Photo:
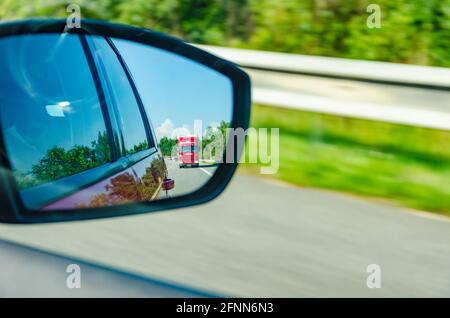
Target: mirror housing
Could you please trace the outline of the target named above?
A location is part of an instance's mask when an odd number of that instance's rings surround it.
[[[0,134],[0,222],[9,223],[39,223],[80,220],[122,216],[159,211],[196,205],[212,200],[222,192],[232,177],[238,165],[237,159],[232,162],[226,162],[227,153],[240,154],[244,148],[242,143],[227,142],[223,154],[223,162],[219,163],[215,172],[207,182],[194,192],[175,197],[166,196],[159,200],[128,203],[119,205],[89,208],[82,207],[75,209],[30,210],[23,201],[9,162],[4,138]],[[145,29],[93,20],[83,19],[80,28],[67,29],[66,20],[44,20],[30,20],[0,23],[0,39],[6,37],[20,35],[53,33],[62,34],[81,34],[115,38],[143,44],[169,52],[198,63],[227,77],[232,82],[232,97],[233,107],[230,128],[247,130],[249,124],[251,97],[250,80],[247,74],[232,63],[222,59],[173,37]],[[167,192],[175,187],[175,181],[166,176],[162,182],[161,188]]]
[[[163,182],[162,187],[164,191],[168,191],[174,189],[175,185],[175,181],[173,179],[169,179],[167,178],[163,180]]]

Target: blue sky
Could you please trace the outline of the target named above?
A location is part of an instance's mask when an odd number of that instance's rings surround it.
[[[232,115],[232,83],[227,77],[200,64],[173,53],[149,46],[125,40],[115,39],[113,41],[123,57],[131,72],[138,90],[159,138],[169,134],[183,134],[189,132],[193,133],[194,120],[201,120],[204,131],[208,125],[215,126],[222,120],[230,122]]]

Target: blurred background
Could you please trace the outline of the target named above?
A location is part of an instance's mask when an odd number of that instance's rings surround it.
[[[110,220],[31,226],[0,226],[1,238],[210,291],[237,296],[405,296],[450,296],[450,153],[450,0],[258,0],[139,0],[55,1],[3,0],[0,4],[0,20],[36,17],[67,17],[66,7],[70,2],[80,5],[82,18],[95,18],[149,28],[176,36],[230,59],[244,67],[252,77],[254,96],[251,123],[252,128],[280,128],[280,155],[278,173],[261,176],[258,164],[243,164],[226,192],[214,201],[203,206],[176,211]],[[382,289],[368,289],[366,285],[367,265],[380,264],[383,275]],[[373,2],[381,9],[381,27],[369,28],[367,21],[372,12],[366,9]]]

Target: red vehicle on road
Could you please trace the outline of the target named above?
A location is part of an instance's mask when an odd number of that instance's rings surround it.
[[[198,140],[197,136],[178,136],[178,159],[180,168],[184,167],[188,165],[199,167],[198,150]]]

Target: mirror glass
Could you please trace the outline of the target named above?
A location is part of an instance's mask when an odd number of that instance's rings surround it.
[[[90,35],[47,33],[0,37],[0,102],[1,152],[14,176],[25,206],[32,210],[68,209],[106,206],[170,198],[191,193],[204,185],[214,174],[223,156],[225,133],[231,122],[233,106],[232,80],[218,72],[184,57],[158,48],[126,40]]]

